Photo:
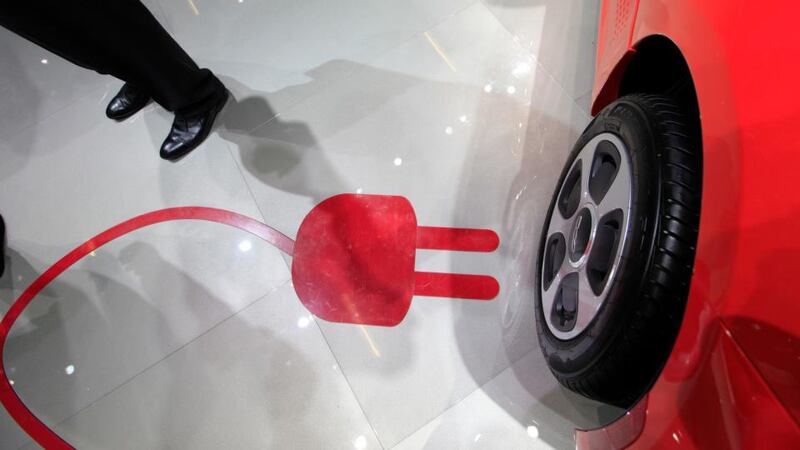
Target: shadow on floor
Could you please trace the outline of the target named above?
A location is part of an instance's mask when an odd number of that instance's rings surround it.
[[[200,336],[185,336],[187,330],[177,330],[161,311],[165,303],[199,315],[197,319],[182,317],[180,321],[197,321],[211,310],[227,326],[242,330],[253,330],[253,325],[246,323],[200,283],[163,257],[153,245],[127,237],[130,242],[115,255],[102,249],[78,262],[44,289],[25,310],[12,329],[5,347],[4,365],[18,395],[36,415],[77,448],[112,448],[118,446],[120,437],[139,442],[145,435],[146,447],[163,448],[176,445],[170,438],[200,435],[207,430],[209,421],[220,422],[219,430],[235,430],[238,424],[236,415],[221,417],[214,405],[230,405],[225,383],[220,381],[236,362],[239,347],[221,349],[216,342],[197,342],[190,353],[192,364],[180,361],[187,353],[172,353]],[[274,398],[261,398],[271,424],[292,420],[300,423],[306,415],[303,403],[294,399],[315,393],[317,382],[316,373],[298,350],[265,328],[256,330],[269,345],[269,369],[262,373],[250,372],[258,384],[284,371],[284,377],[297,381]],[[6,308],[40,273],[21,253],[9,249],[7,273],[0,279],[0,293]],[[4,448],[16,448],[25,443],[25,438],[11,419],[0,424],[0,442]],[[133,377],[164,396],[130,394],[126,385]],[[102,398],[107,405],[98,412],[92,406]],[[153,424],[160,424],[168,433],[149,430]],[[220,439],[231,437],[222,432]],[[309,423],[308,434],[315,428]]]

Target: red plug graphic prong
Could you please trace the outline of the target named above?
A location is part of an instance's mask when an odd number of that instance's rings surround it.
[[[499,284],[493,277],[482,275],[457,274],[426,272],[415,272],[414,294],[422,296],[443,297],[478,300],[491,300],[499,294]],[[474,252],[492,252],[498,248],[500,242],[497,234],[493,230],[418,226],[416,238],[416,249]]]
[[[500,240],[497,234],[493,230],[418,226],[416,238],[416,249],[439,250],[458,251],[481,252],[492,252],[498,248]]]
[[[484,275],[458,274],[423,272],[415,272],[415,280],[414,295],[436,297],[442,297],[475,300],[492,300],[499,294],[499,286],[497,280],[492,277]]]

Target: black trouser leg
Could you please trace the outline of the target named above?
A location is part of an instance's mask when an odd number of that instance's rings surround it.
[[[181,115],[190,115],[207,110],[217,103],[224,94],[224,86],[208,69],[200,69],[196,64],[158,22],[144,5],[138,0],[0,0],[0,25],[77,64],[104,74],[110,74],[146,91],[162,106]]]

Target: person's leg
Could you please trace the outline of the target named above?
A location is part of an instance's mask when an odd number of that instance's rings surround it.
[[[112,100],[107,111],[109,118],[123,119],[145,105],[149,95],[167,109],[176,112],[175,121],[160,150],[163,159],[177,159],[199,146],[211,132],[215,119],[228,97],[228,92],[219,80],[207,69],[200,69],[173,39],[139,0],[31,0],[8,2],[0,0],[0,24],[38,44],[80,65],[124,80],[127,84]]]
[[[30,40],[77,64],[105,74],[110,74],[144,90],[165,108],[184,116],[196,115],[213,108],[225,94],[224,87],[208,69],[200,69],[158,22],[139,0],[84,0],[80,1],[42,0],[28,0],[11,2],[0,2],[0,24]]]
[[[60,11],[50,9],[45,2],[33,0],[29,2],[0,2],[0,25],[40,46],[45,48],[77,65],[106,74],[108,74],[81,57],[80,50],[88,47],[88,43],[83,40],[79,33],[67,22],[60,19]]]

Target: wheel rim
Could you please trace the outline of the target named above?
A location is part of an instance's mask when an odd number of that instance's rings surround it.
[[[550,332],[561,340],[571,339],[585,330],[597,315],[607,298],[612,282],[617,274],[626,237],[631,206],[632,181],[630,164],[625,145],[616,135],[603,133],[590,140],[580,151],[559,189],[556,204],[547,223],[547,238],[545,242],[540,287],[543,314]]]

